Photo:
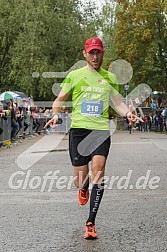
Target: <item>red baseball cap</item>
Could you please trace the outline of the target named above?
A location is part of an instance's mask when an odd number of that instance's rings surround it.
[[[101,51],[105,51],[104,50],[103,44],[100,38],[94,37],[92,38],[87,39],[84,46],[84,50],[87,52],[89,52],[94,49],[97,49]]]

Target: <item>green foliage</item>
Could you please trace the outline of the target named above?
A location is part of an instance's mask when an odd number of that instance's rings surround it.
[[[167,3],[162,0],[151,0],[129,1],[117,0],[119,7],[118,5],[116,16],[117,14],[116,51],[119,58],[123,58],[130,62],[133,67],[134,72],[134,76],[133,80],[136,85],[143,82],[147,83],[154,89],[162,91],[167,94],[167,26],[167,22],[166,9]]]
[[[95,25],[98,18],[94,15],[92,1],[88,1],[86,5],[82,6],[80,0],[64,0],[60,1],[56,0],[42,0],[38,1],[30,0],[20,0],[6,1],[2,0],[0,4],[0,91],[9,90],[19,90],[23,91],[37,100],[44,99],[53,99],[52,85],[59,80],[53,79],[47,79],[42,77],[42,72],[56,72],[67,71],[75,63],[80,59],[82,59],[82,51],[84,42],[87,37],[96,35],[97,26]],[[39,72],[39,78],[32,78],[32,72]],[[87,11],[87,15],[85,17],[85,11]]]
[[[66,71],[75,64],[78,60],[83,59],[82,52],[84,42],[88,37],[95,36],[99,36],[103,38],[104,44],[106,49],[106,53],[104,58],[103,67],[107,69],[113,60],[120,58],[126,60],[131,63],[134,71],[134,75],[130,88],[143,82],[149,84],[154,89],[162,91],[167,95],[167,1],[159,0],[103,0],[103,6],[99,11],[95,0],[42,0],[38,1],[30,0],[12,0],[8,1],[2,0],[0,2],[0,92],[7,90],[20,90],[31,96],[36,100],[48,100],[56,98],[52,92],[52,85],[57,82],[61,82],[61,79],[43,78],[42,72],[59,72]],[[40,77],[36,78],[31,77],[33,72],[38,72]],[[124,89],[121,91],[124,96]]]
[[[102,10],[101,15],[101,29],[103,40],[104,45],[106,50],[103,66],[106,69],[108,69],[112,61],[116,59],[115,46],[115,30],[116,32],[115,26],[116,22],[115,17],[115,5],[114,1],[109,1],[105,0]]]

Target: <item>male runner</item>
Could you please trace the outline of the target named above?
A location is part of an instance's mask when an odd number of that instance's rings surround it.
[[[95,219],[104,191],[104,184],[103,180],[106,161],[110,146],[110,138],[108,112],[109,100],[111,98],[116,110],[123,116],[125,116],[131,121],[136,121],[138,117],[131,113],[126,105],[122,101],[119,96],[117,80],[115,76],[101,67],[105,51],[101,40],[95,37],[86,40],[83,51],[83,55],[87,63],[87,66],[70,72],[61,85],[61,90],[53,105],[53,118],[44,126],[46,127],[49,125],[54,128],[58,120],[58,114],[62,105],[62,102],[66,100],[70,93],[72,96],[73,107],[72,112],[72,121],[69,136],[69,149],[71,161],[74,168],[74,183],[79,188],[78,195],[78,200],[81,205],[85,205],[89,198],[89,169],[88,164],[91,160],[92,182],[92,188],[90,198],[90,209],[88,218],[86,222],[84,239],[93,239],[97,238],[97,234],[95,230]]]

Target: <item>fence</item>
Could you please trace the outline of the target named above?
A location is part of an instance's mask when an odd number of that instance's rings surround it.
[[[60,115],[61,120],[62,118],[62,123],[57,125],[55,129],[52,131],[59,133],[68,133],[70,126],[71,122],[71,118],[69,114],[68,115],[64,114],[66,115]],[[40,116],[35,119],[34,120],[39,124],[38,131],[39,132],[40,132],[44,131],[43,126],[53,117],[47,117],[42,113],[41,113],[38,115]],[[36,130],[35,129],[33,130],[33,118],[34,117],[30,116],[26,119],[24,119],[22,120],[22,124],[23,126],[25,121],[28,125],[28,127],[25,133],[28,134],[34,134],[32,133]],[[22,134],[23,128],[25,127],[22,127],[22,131],[18,132]],[[48,131],[50,130],[48,126]]]
[[[3,131],[1,135],[0,136],[0,143],[2,143],[11,139],[11,117],[7,117],[7,120],[4,120],[4,119],[0,117],[0,127]],[[62,118],[62,123],[57,125],[55,129],[53,130],[52,131],[59,133],[68,133],[70,126],[71,122],[71,118],[69,114],[64,114],[66,115],[60,115],[61,120]],[[25,121],[28,125],[28,127],[25,133],[25,135],[33,135],[31,134],[35,133],[36,129],[33,129],[33,118],[32,116],[28,116],[25,120],[24,117],[21,122],[22,127],[19,131],[18,133],[18,137],[22,137],[23,136],[24,128],[24,123]],[[39,117],[35,119],[34,120],[38,122],[38,133],[43,132],[41,131],[45,132],[45,130],[43,128],[46,123],[52,118],[44,116],[44,114],[39,114]],[[49,132],[49,126],[47,131]]]
[[[10,140],[11,136],[11,117],[7,117],[7,120],[4,120],[1,116],[0,118],[0,127],[3,131],[3,132],[0,136],[0,143],[3,142]]]

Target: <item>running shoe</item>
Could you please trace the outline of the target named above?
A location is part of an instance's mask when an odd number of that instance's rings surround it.
[[[96,239],[97,238],[97,234],[95,230],[95,224],[94,226],[92,222],[88,222],[85,227],[85,231],[84,238],[87,239]]]
[[[79,190],[78,193],[78,198],[79,204],[84,205],[88,202],[89,198],[89,190],[87,189],[83,189],[83,188]]]

